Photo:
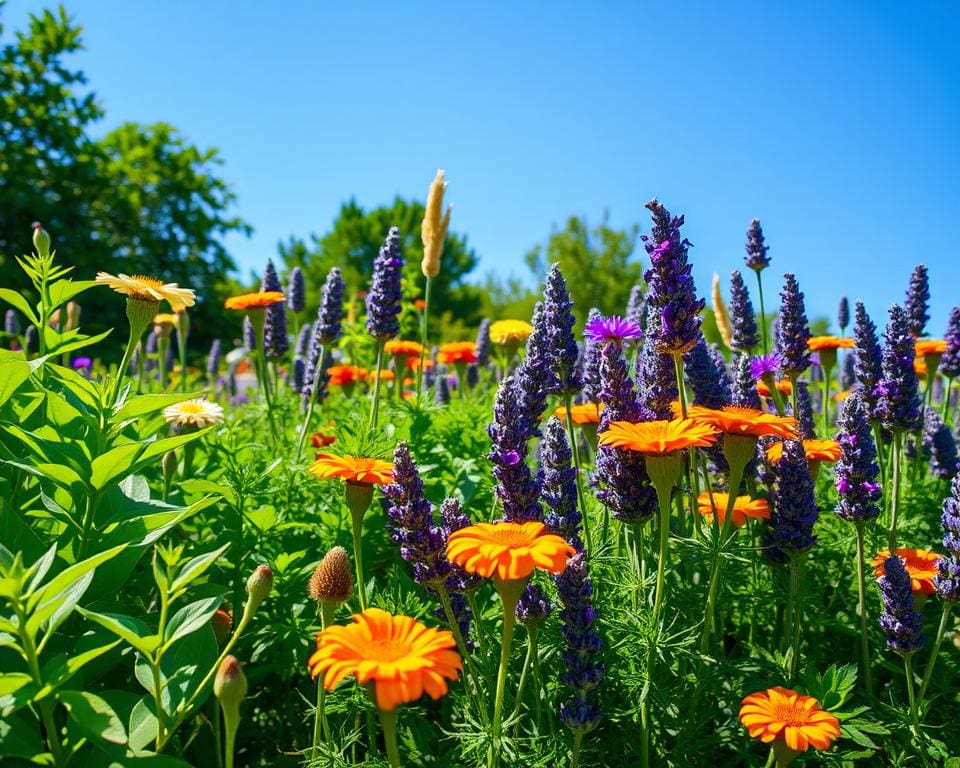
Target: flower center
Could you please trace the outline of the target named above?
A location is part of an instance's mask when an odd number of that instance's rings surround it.
[[[392,662],[405,657],[410,654],[411,650],[410,644],[407,641],[393,638],[382,638],[370,641],[369,650],[369,656],[381,662]]]
[[[185,414],[196,414],[201,413],[205,410],[202,405],[194,403],[185,403],[180,406],[179,410]]]
[[[521,530],[514,529],[506,526],[501,525],[496,527],[492,535],[493,540],[498,544],[510,547],[516,547],[529,546],[531,543],[529,536]]]
[[[807,720],[803,710],[792,705],[787,704],[775,705],[775,713],[776,719],[783,722],[788,726],[799,727],[807,724]]]

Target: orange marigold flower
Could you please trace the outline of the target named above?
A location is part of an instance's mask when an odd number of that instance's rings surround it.
[[[578,425],[589,424],[599,424],[599,414],[604,410],[604,404],[585,403],[587,404],[572,404],[570,408],[570,415],[573,422]],[[564,406],[560,406],[554,411],[553,415],[557,418],[565,421],[567,417],[567,411]]]
[[[227,298],[225,302],[225,308],[235,310],[243,310],[263,308],[278,303],[285,301],[285,297],[282,292],[274,291],[259,291],[240,295]]]
[[[925,378],[928,372],[928,368],[924,357],[915,357],[914,362],[914,366],[915,374],[920,378]]]
[[[335,442],[336,437],[332,434],[329,434],[321,430],[322,431],[316,431],[311,437],[311,445],[316,448],[323,448]]]
[[[947,344],[945,340],[929,339],[915,341],[915,355],[922,358],[927,355],[941,355],[946,352]]]
[[[414,306],[417,310],[422,312],[426,307],[426,302],[422,299],[418,299],[414,301]]]
[[[407,358],[406,366],[408,370],[419,370],[421,362],[420,356],[413,356]],[[423,364],[424,370],[430,370],[433,366],[433,361],[428,357],[423,359]]]
[[[689,410],[690,419],[710,425],[720,432],[739,435],[766,436],[773,436],[785,439],[796,439],[798,427],[795,417],[790,416],[781,416],[753,408],[737,406],[724,406],[719,409],[712,409],[697,405],[692,405]]]
[[[395,356],[406,356],[408,357],[421,355],[423,349],[421,344],[415,341],[393,339],[386,342],[384,346],[384,353]]]
[[[839,444],[836,440],[804,439],[803,444],[807,461],[818,461],[835,462],[841,457],[841,449]],[[772,463],[778,463],[782,455],[784,445],[780,442],[774,442],[767,450],[766,456],[768,461]]]
[[[469,572],[487,578],[494,575],[504,581],[527,578],[537,567],[557,575],[563,571],[569,558],[575,554],[575,550],[560,536],[547,532],[544,523],[535,520],[522,523],[504,522],[482,523],[462,528],[452,533],[448,539],[446,550],[448,560]]]
[[[808,348],[812,351],[847,349],[855,347],[854,339],[829,335],[822,336],[814,336],[808,339],[807,344]]]
[[[347,456],[337,456],[326,454],[318,454],[316,459],[308,468],[309,472],[319,478],[324,479],[342,478],[348,482],[368,484],[386,484],[392,481],[393,464],[375,458]]]
[[[832,714],[821,709],[818,700],[810,696],[802,695],[795,691],[778,686],[745,696],[739,712],[740,721],[747,729],[750,736],[768,744],[779,740],[789,749],[795,752],[804,752],[811,746],[819,750],[826,750],[840,734],[839,719]]]
[[[396,375],[393,370],[385,369],[381,369],[379,373],[379,379],[382,381],[393,381],[396,379]],[[377,375],[375,371],[371,371],[370,378],[377,379]]]
[[[912,591],[930,596],[935,593],[934,579],[938,571],[937,564],[941,556],[932,551],[921,549],[899,548],[895,551],[904,561],[905,568],[911,579]],[[889,550],[882,550],[873,559],[874,573],[877,578],[885,575],[884,563],[890,554]]]
[[[775,384],[777,391],[784,395],[788,395],[792,393],[792,385],[789,379],[779,379]],[[762,380],[758,380],[756,384],[756,390],[761,397],[771,397],[771,392],[768,386]]]
[[[464,363],[468,364],[476,362],[476,346],[475,342],[467,341],[444,344],[440,347],[438,357],[439,362],[446,364],[457,364]]]
[[[621,421],[611,422],[605,431],[598,436],[600,444],[647,454],[664,455],[692,447],[704,447],[712,445],[717,439],[717,432],[711,425],[691,419],[674,419],[636,423]]]
[[[317,635],[317,650],[309,657],[308,664],[313,679],[323,673],[323,686],[330,691],[348,675],[353,675],[359,684],[374,682],[377,707],[383,711],[392,711],[401,704],[418,700],[425,693],[436,700],[447,693],[447,680],[456,680],[462,664],[453,634],[449,631],[428,627],[408,616],[395,616],[377,607],[353,615],[354,623],[346,626],[332,625]]]
[[[352,384],[366,379],[368,374],[366,370],[358,366],[352,365],[339,365],[337,366],[331,366],[328,370],[329,380],[330,384],[340,386],[347,384]]]
[[[765,499],[753,499],[749,496],[738,496],[735,500],[732,512],[732,520],[735,525],[742,526],[745,522],[747,517],[766,519],[770,519],[770,505]],[[729,494],[717,492],[713,493],[703,492],[697,497],[699,514],[712,521],[715,510],[721,525],[725,522],[726,511],[729,501]]]

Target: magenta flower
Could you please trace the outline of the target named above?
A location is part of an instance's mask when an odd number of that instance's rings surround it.
[[[640,326],[636,321],[617,316],[597,317],[589,321],[584,328],[586,337],[595,343],[609,342],[620,345],[625,341],[634,341],[643,338],[643,332]]]
[[[759,380],[766,376],[771,376],[775,375],[780,365],[780,360],[777,354],[771,352],[771,354],[756,356],[750,359],[750,368],[752,376],[755,380]]]

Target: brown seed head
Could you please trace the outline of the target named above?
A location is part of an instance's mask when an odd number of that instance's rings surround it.
[[[336,605],[345,602],[353,595],[353,580],[348,556],[346,551],[343,547],[337,546],[329,550],[311,575],[308,586],[308,593],[311,599],[325,604]]]

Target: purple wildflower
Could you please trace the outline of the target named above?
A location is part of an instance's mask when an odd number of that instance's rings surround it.
[[[267,357],[274,358],[282,357],[289,348],[287,333],[286,308],[284,302],[278,302],[266,307],[263,330],[263,345],[264,353]],[[261,288],[262,291],[271,291],[282,292],[280,280],[273,263],[271,259],[268,259]]]
[[[493,475],[496,483],[495,492],[503,506],[505,520],[515,522],[543,519],[539,501],[542,478],[532,474],[526,462],[528,440],[534,428],[530,421],[531,417],[524,407],[520,382],[512,376],[501,381],[495,400],[493,421],[487,428],[492,441],[492,448],[489,458],[493,463]]]
[[[751,357],[749,362],[751,374],[755,382],[768,377],[775,376],[781,365],[779,356],[775,353]]]
[[[93,362],[90,357],[77,357],[72,360],[71,365],[72,369],[77,370],[86,370],[88,371],[92,369]]]
[[[648,331],[654,318],[660,351],[672,354],[682,353],[690,349],[701,336],[701,313],[705,302],[697,298],[687,253],[691,243],[681,236],[680,229],[684,222],[683,215],[672,217],[666,208],[655,199],[644,206],[652,213],[653,224],[650,236],[642,236],[651,264],[644,277],[650,287],[647,297],[648,306],[657,310],[656,315],[648,313]]]
[[[553,609],[551,602],[540,586],[535,583],[531,582],[526,585],[516,608],[516,615],[519,621],[525,625],[541,623],[549,616]]]
[[[488,318],[483,318],[480,323],[477,333],[475,354],[476,358],[476,364],[479,366],[487,366],[489,363],[491,344],[489,333],[491,322]]]
[[[24,352],[28,355],[38,346],[38,333],[36,327],[32,325],[28,325],[24,333]]]
[[[814,525],[818,517],[818,510],[815,503],[813,483],[810,476],[803,446],[801,440],[785,440],[783,446],[783,453],[776,467],[776,488],[773,495],[773,507],[765,540],[767,557],[774,562],[783,562],[803,555],[813,547],[817,539],[813,534]]]
[[[592,584],[588,573],[586,555],[579,552],[569,560],[565,569],[555,580],[563,607],[560,614],[563,624],[561,628],[566,647],[563,653],[564,671],[561,676],[561,681],[573,691],[572,699],[560,705],[560,716],[566,727],[575,733],[585,733],[596,727],[602,716],[597,700],[597,689],[604,676],[604,664],[597,658],[603,644],[594,627],[598,614],[592,603]]]
[[[760,398],[756,388],[756,380],[751,369],[751,360],[748,354],[742,352],[737,358],[735,368],[735,377],[732,384],[731,393],[731,405],[759,409],[761,405]]]
[[[305,323],[300,329],[295,345],[295,355],[304,359],[308,356],[309,352],[313,329],[311,323]]]
[[[848,390],[853,388],[856,383],[856,352],[853,350],[847,350],[842,359],[839,375],[839,382],[841,390]]]
[[[6,333],[12,336],[19,336],[21,328],[18,313],[13,308],[6,310],[4,317],[4,327]]]
[[[672,404],[678,397],[675,368],[672,355],[660,351],[658,340],[659,329],[655,322],[651,322],[657,310],[651,306],[647,334],[638,356],[636,365],[638,390],[646,396],[640,403],[641,408],[637,420],[647,421],[668,419],[672,418]]]
[[[244,345],[251,353],[256,350],[258,341],[254,327],[248,316],[245,314],[242,326],[242,333]],[[150,338],[148,335],[148,355],[150,352],[149,346]]]
[[[639,324],[634,319],[627,319],[620,316],[614,316],[604,317],[598,316],[588,320],[585,327],[585,337],[594,343],[608,342],[616,344],[621,344],[626,341],[633,341],[643,338],[643,332]]]
[[[877,386],[879,415],[884,427],[891,430],[913,430],[921,425],[921,402],[914,365],[914,337],[910,334],[906,315],[899,305],[893,304],[889,311],[889,321],[884,335],[885,341],[882,356],[882,378]]]
[[[951,493],[943,502],[941,521],[943,532],[942,544],[949,554],[938,561],[938,573],[934,580],[937,593],[943,600],[954,601],[960,599],[960,475],[954,477],[951,486]]]
[[[798,425],[798,429],[802,439],[812,439],[816,438],[812,401],[808,386],[806,381],[797,381],[797,414],[793,414],[797,420]]]
[[[781,369],[786,377],[796,378],[810,367],[810,354],[807,343],[811,335],[809,329],[805,310],[804,297],[793,274],[786,273],[784,286],[781,292],[781,301],[776,334],[776,351],[780,359]]]
[[[637,284],[632,287],[625,311],[625,315],[626,319],[634,321],[641,329],[645,328],[647,320],[647,301],[644,289],[641,285]]]
[[[925,334],[925,328],[929,318],[928,306],[930,297],[928,272],[926,266],[921,264],[916,266],[911,276],[904,306],[909,333],[917,339]]]
[[[434,402],[439,405],[446,405],[450,403],[451,397],[449,377],[445,376],[437,376],[434,383]]]
[[[927,407],[924,415],[922,439],[922,447],[930,456],[930,469],[936,476],[946,479],[952,478],[958,471],[958,454],[956,442],[948,426],[944,424],[940,416],[933,408]]]
[[[544,429],[544,436],[540,444],[540,458],[543,469],[542,480],[542,498],[547,510],[545,521],[548,530],[561,536],[579,552],[583,547],[579,532],[582,517],[577,505],[576,468],[572,466],[572,454],[563,423],[555,417],[550,417]]]
[[[878,480],[879,470],[876,460],[876,450],[865,407],[859,395],[855,393],[846,398],[841,406],[837,421],[839,433],[837,439],[841,449],[841,455],[835,466],[835,484],[838,494],[838,502],[835,512],[840,518],[849,522],[860,523],[875,519],[879,514],[877,503],[882,494]]]
[[[572,313],[573,304],[558,263],[550,266],[545,282],[541,312],[534,315],[533,323],[534,329],[527,341],[525,361],[522,365],[539,375],[542,389],[545,394],[568,395],[578,393],[582,384],[579,380],[577,360],[579,352],[573,333],[575,319]]]
[[[874,422],[880,419],[878,388],[883,377],[881,348],[878,341],[875,325],[867,314],[862,302],[856,300],[855,305],[853,334],[856,350],[855,372],[858,390],[862,399],[868,420]]]
[[[291,381],[291,388],[298,394],[302,392],[305,382],[305,360],[301,357],[296,357],[294,360]]]
[[[754,270],[758,273],[770,265],[770,261],[768,254],[769,247],[765,243],[763,232],[760,223],[759,219],[753,219],[747,231],[746,256],[746,266]]]
[[[939,371],[950,380],[960,374],[960,307],[955,307],[951,309],[945,334],[946,350],[941,357]]]
[[[221,340],[217,338],[213,340],[207,359],[206,372],[211,377],[215,377],[219,369],[221,354]]]
[[[304,310],[306,305],[306,291],[304,275],[300,267],[294,267],[290,275],[286,297],[287,301],[287,307],[293,312],[300,312]]]
[[[367,312],[366,328],[370,335],[382,342],[397,335],[400,328],[398,316],[401,310],[402,291],[401,278],[404,261],[400,251],[400,236],[398,227],[392,227],[374,262],[371,285],[365,300]]]
[[[693,391],[693,403],[709,408],[719,408],[730,403],[730,394],[729,381],[725,380],[726,373],[725,369],[718,369],[716,361],[711,354],[705,341],[701,338],[693,348],[684,354],[684,368],[685,380]]]
[[[459,499],[452,497],[444,500],[440,507],[441,525],[445,542],[453,532],[471,525],[470,518],[463,510]],[[452,573],[447,583],[448,590],[452,592],[460,592],[469,591],[478,587],[483,583],[484,579],[474,574],[469,574],[457,565],[451,564]]]
[[[850,322],[850,316],[849,301],[846,295],[840,297],[838,312],[838,324],[842,336]]]
[[[922,632],[922,614],[914,609],[911,580],[903,561],[897,554],[892,554],[884,561],[884,575],[877,580],[883,603],[883,610],[879,618],[879,623],[886,635],[886,642],[889,649],[901,655],[910,654],[920,649],[924,643]]]
[[[735,270],[731,275],[730,312],[732,331],[731,347],[736,350],[748,352],[759,344],[760,338],[753,306],[746,286],[740,272]]]
[[[316,401],[322,401],[326,394],[326,378],[323,372],[331,360],[327,347],[339,337],[342,331],[344,285],[339,268],[334,267],[329,271],[322,288],[317,318],[313,325],[306,356],[305,379],[302,395],[308,399],[311,395],[314,381],[318,375],[318,366],[321,370]]]
[[[583,383],[583,397],[595,403],[599,401],[600,379],[599,365],[600,361],[600,344],[585,334],[585,340],[580,358],[581,362],[581,376]],[[599,310],[595,308],[591,308],[588,313],[587,320],[587,325],[601,317]]]

